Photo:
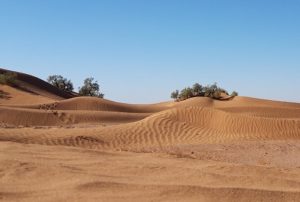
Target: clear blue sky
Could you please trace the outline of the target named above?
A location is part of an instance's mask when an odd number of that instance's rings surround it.
[[[52,74],[60,74],[72,80],[77,89],[85,77],[92,76],[97,79],[106,98],[118,101],[134,103],[148,103],[168,100],[172,91],[198,82],[206,84],[216,82],[230,91],[235,90],[241,94],[239,95],[300,102],[300,1],[292,0],[234,0],[194,0],[94,0],[69,0],[0,0],[0,66],[35,75],[43,79]]]

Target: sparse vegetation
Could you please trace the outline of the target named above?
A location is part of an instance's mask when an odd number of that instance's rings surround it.
[[[181,100],[186,99],[193,97],[193,92],[192,88],[188,87],[183,89],[182,89],[179,95],[179,99]]]
[[[176,101],[180,101],[188,99],[194,97],[209,97],[213,99],[220,99],[225,95],[229,96],[228,92],[225,89],[218,87],[217,83],[211,84],[213,85],[202,86],[201,84],[197,83],[195,83],[191,89],[191,87],[187,87],[181,90],[180,92],[177,90],[171,93],[171,98],[175,100]],[[238,93],[235,91],[234,90],[230,96],[233,97],[238,96]]]
[[[49,83],[58,88],[64,91],[68,92],[72,92],[74,88],[73,87],[73,83],[69,80],[60,75],[50,75],[47,79],[48,83]]]
[[[79,95],[84,96],[90,96],[102,98],[104,97],[104,94],[100,92],[100,87],[97,81],[94,81],[94,78],[92,77],[88,78],[87,77],[84,81],[84,85],[83,86],[79,88]]]
[[[7,72],[3,74],[0,74],[0,84],[6,85],[10,85],[14,86],[17,85],[17,74],[12,72]]]
[[[201,96],[203,93],[203,86],[198,83],[196,83],[193,85],[192,92],[193,90],[193,95],[196,96]]]
[[[104,94],[100,92],[100,87],[97,81],[96,80],[95,82],[93,77],[89,77],[84,80],[84,83],[82,87],[79,87],[79,91],[78,95],[83,96],[89,96],[103,98],[104,96]],[[72,93],[71,92],[74,90],[73,83],[69,80],[60,75],[50,75],[47,79],[48,83],[52,84],[54,86],[64,91]]]

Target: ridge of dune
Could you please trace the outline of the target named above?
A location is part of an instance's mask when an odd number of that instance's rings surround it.
[[[222,106],[220,107],[230,107],[249,106],[254,106],[269,107],[273,107],[278,108],[276,107],[283,108],[300,108],[300,103],[296,103],[283,101],[279,101],[269,100],[265,99],[248,97],[242,96],[237,96],[231,101],[233,102],[223,102]]]
[[[107,111],[126,112],[147,113],[156,112],[161,111],[167,108],[168,103],[148,104],[129,104],[116,102],[109,100],[99,98],[87,97],[76,97],[78,98],[74,98],[65,100],[58,102],[56,108],[54,109],[61,110],[86,110]]]

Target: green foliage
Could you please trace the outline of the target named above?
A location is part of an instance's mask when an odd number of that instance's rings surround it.
[[[171,93],[171,98],[175,100],[178,100],[179,96],[179,92],[180,91],[176,90],[175,91]]]
[[[203,87],[201,84],[197,83],[195,83],[192,88],[189,87],[182,89],[178,95],[178,90],[173,92],[171,95],[172,98],[176,100],[183,100],[188,99],[192,97],[200,97],[198,96],[205,97],[209,97],[213,99],[221,99],[223,95],[228,95],[228,93],[225,89],[218,87],[217,83],[211,84],[213,85],[208,85]],[[233,94],[236,95],[238,94],[234,90]]]
[[[6,72],[8,73],[0,74],[0,84],[7,85],[17,85],[17,74],[12,72]]]
[[[94,78],[92,77],[88,78],[87,77],[84,81],[84,85],[80,88],[79,89],[79,95],[84,96],[90,96],[103,98],[104,96],[104,94],[100,93],[100,87],[97,81],[94,81]]]
[[[228,94],[226,90],[223,89],[218,87],[217,84],[218,83],[215,83],[211,85],[206,85],[208,86],[204,87],[204,96],[207,97],[213,98],[216,99],[220,99],[221,97],[221,93],[223,93]]]
[[[47,79],[48,83],[49,83],[58,88],[64,91],[68,92],[72,92],[74,88],[72,82],[66,78],[62,77],[64,76],[58,75],[50,75]]]
[[[193,97],[193,89],[189,87],[186,87],[188,88],[184,88],[183,91],[182,89],[179,95],[179,99],[182,100],[183,100]]]
[[[192,89],[193,93],[194,96],[198,96],[202,95],[203,91],[203,86],[198,83],[196,83],[194,84]]]

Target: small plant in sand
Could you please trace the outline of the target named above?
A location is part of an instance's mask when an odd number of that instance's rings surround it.
[[[104,97],[104,94],[100,92],[100,87],[97,81],[94,81],[94,78],[92,77],[88,78],[87,77],[84,81],[84,85],[83,86],[79,88],[79,95],[84,96],[90,96],[102,98]]]
[[[13,85],[11,86],[17,85],[17,74],[12,72],[7,72],[3,74],[0,74],[0,84],[7,85]]]
[[[234,90],[230,96],[229,96],[228,91],[224,90],[226,89],[221,88],[215,83],[211,85],[203,86],[201,84],[197,83],[195,83],[191,89],[191,87],[187,87],[181,90],[179,94],[179,92],[178,90],[174,91],[171,95],[171,98],[177,101],[185,100],[194,97],[209,97],[213,99],[220,99],[225,96],[227,96],[232,98],[233,97],[237,96],[239,94],[235,91]]]
[[[69,80],[60,75],[50,75],[47,79],[48,83],[49,83],[58,88],[64,91],[68,92],[72,92],[74,88],[73,87],[73,83]]]

